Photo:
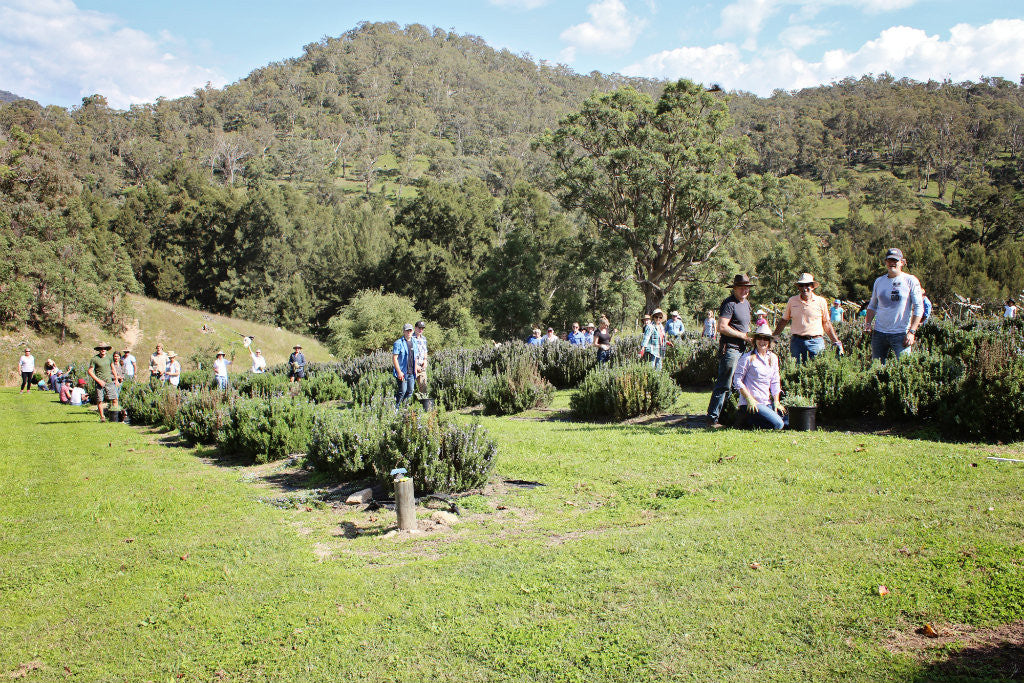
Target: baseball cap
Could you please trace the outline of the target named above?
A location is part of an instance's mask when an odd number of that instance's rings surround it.
[[[405,323],[403,327],[403,332],[406,331],[412,331],[414,328],[412,324],[408,323]]]
[[[897,248],[891,248],[886,252],[885,259],[894,258],[898,260],[904,260],[904,256],[901,250]]]

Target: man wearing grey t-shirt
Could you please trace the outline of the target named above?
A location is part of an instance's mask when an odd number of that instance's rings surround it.
[[[890,351],[898,357],[909,352],[916,341],[916,333],[923,316],[924,308],[921,284],[915,276],[903,272],[906,261],[900,249],[892,248],[885,254],[886,274],[876,279],[867,311],[864,328],[865,332],[871,332],[872,359],[880,359],[884,363]]]

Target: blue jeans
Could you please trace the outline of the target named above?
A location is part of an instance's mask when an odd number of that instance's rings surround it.
[[[219,390],[227,390],[228,386],[228,377],[224,376],[217,375],[216,377],[217,386]]]
[[[739,411],[741,418],[738,422],[743,428],[754,429],[764,429],[781,430],[784,426],[788,426],[788,415],[781,415],[775,411],[772,407],[764,404],[758,404],[756,413],[749,412],[746,406],[740,406]]]
[[[611,357],[611,351],[599,348],[597,354],[597,363],[605,363],[609,361]]]
[[[880,359],[884,365],[890,349],[897,358],[910,352],[912,348],[904,346],[906,333],[882,333],[877,331],[873,331],[871,341],[872,360]]]
[[[713,423],[718,422],[725,400],[730,390],[736,366],[742,353],[740,349],[732,346],[727,346],[720,352],[717,379],[710,400],[707,414],[709,422]]]
[[[661,370],[662,366],[662,358],[654,355],[648,351],[645,351],[645,358],[651,365],[654,370]]]
[[[793,335],[790,342],[790,349],[791,355],[795,358],[798,363],[802,362],[806,359],[815,357],[825,350],[826,346],[824,338],[820,337],[805,339]]]
[[[399,380],[395,377],[396,385],[396,408],[402,404],[403,402],[412,398],[415,391],[415,375],[412,373],[406,373],[403,380]]]

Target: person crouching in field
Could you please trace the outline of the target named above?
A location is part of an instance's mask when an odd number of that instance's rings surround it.
[[[781,388],[780,383],[779,360],[777,356],[771,349],[773,335],[767,321],[756,328],[753,336],[752,349],[743,354],[738,361],[734,375],[733,386],[740,393],[739,412],[736,425],[749,428],[763,428],[781,430],[787,423],[786,412],[780,401]]]
[[[795,284],[799,293],[788,300],[782,317],[775,326],[774,335],[778,335],[792,320],[792,334],[790,344],[790,352],[798,363],[818,355],[825,350],[824,336],[827,336],[838,348],[841,356],[843,352],[843,346],[831,322],[826,299],[813,292],[819,284],[810,273],[803,273]]]
[[[93,348],[98,352],[90,361],[87,374],[97,384],[96,397],[100,422],[106,422],[105,409],[107,400],[111,401],[111,409],[115,412],[119,412],[119,388],[116,380],[120,378],[115,375],[112,359],[107,353],[113,348],[110,344],[102,343]]]

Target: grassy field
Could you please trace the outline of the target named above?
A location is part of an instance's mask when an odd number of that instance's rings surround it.
[[[59,406],[46,394],[0,390],[0,556],[0,674],[34,680],[141,681],[598,681],[1019,680],[1024,641],[1024,466],[985,459],[990,454],[1021,458],[1021,447],[939,443],[915,434],[706,432],[662,421],[632,425],[576,423],[563,418],[569,394],[560,392],[552,409],[483,421],[501,447],[496,471],[487,489],[459,500],[465,511],[457,524],[432,524],[420,508],[422,534],[395,535],[393,512],[311,502],[308,489],[325,484],[294,466],[243,467],[179,445],[175,435],[98,422],[88,409]],[[704,408],[706,393],[686,393],[676,408],[680,414]],[[940,632],[935,640],[914,634],[927,622]],[[539,482],[532,489],[508,480]]]
[[[208,368],[218,347],[236,356],[232,372],[246,371],[250,365],[248,355],[241,343],[242,335],[255,335],[255,345],[261,349],[269,365],[285,362],[295,343],[302,343],[307,360],[318,362],[334,359],[328,350],[312,337],[297,335],[278,328],[205,312],[140,296],[132,296],[131,300],[135,313],[136,322],[121,338],[115,338],[92,322],[75,323],[72,335],[62,347],[52,335],[41,336],[28,329],[0,336],[5,368],[0,374],[0,383],[9,386],[18,385],[17,358],[27,343],[32,349],[40,373],[46,358],[53,358],[63,369],[67,364],[92,357],[94,345],[104,340],[113,344],[118,351],[128,344],[142,364],[148,363],[148,357],[157,342],[162,342],[166,350],[177,352],[184,370],[195,369],[191,355],[204,357]]]

